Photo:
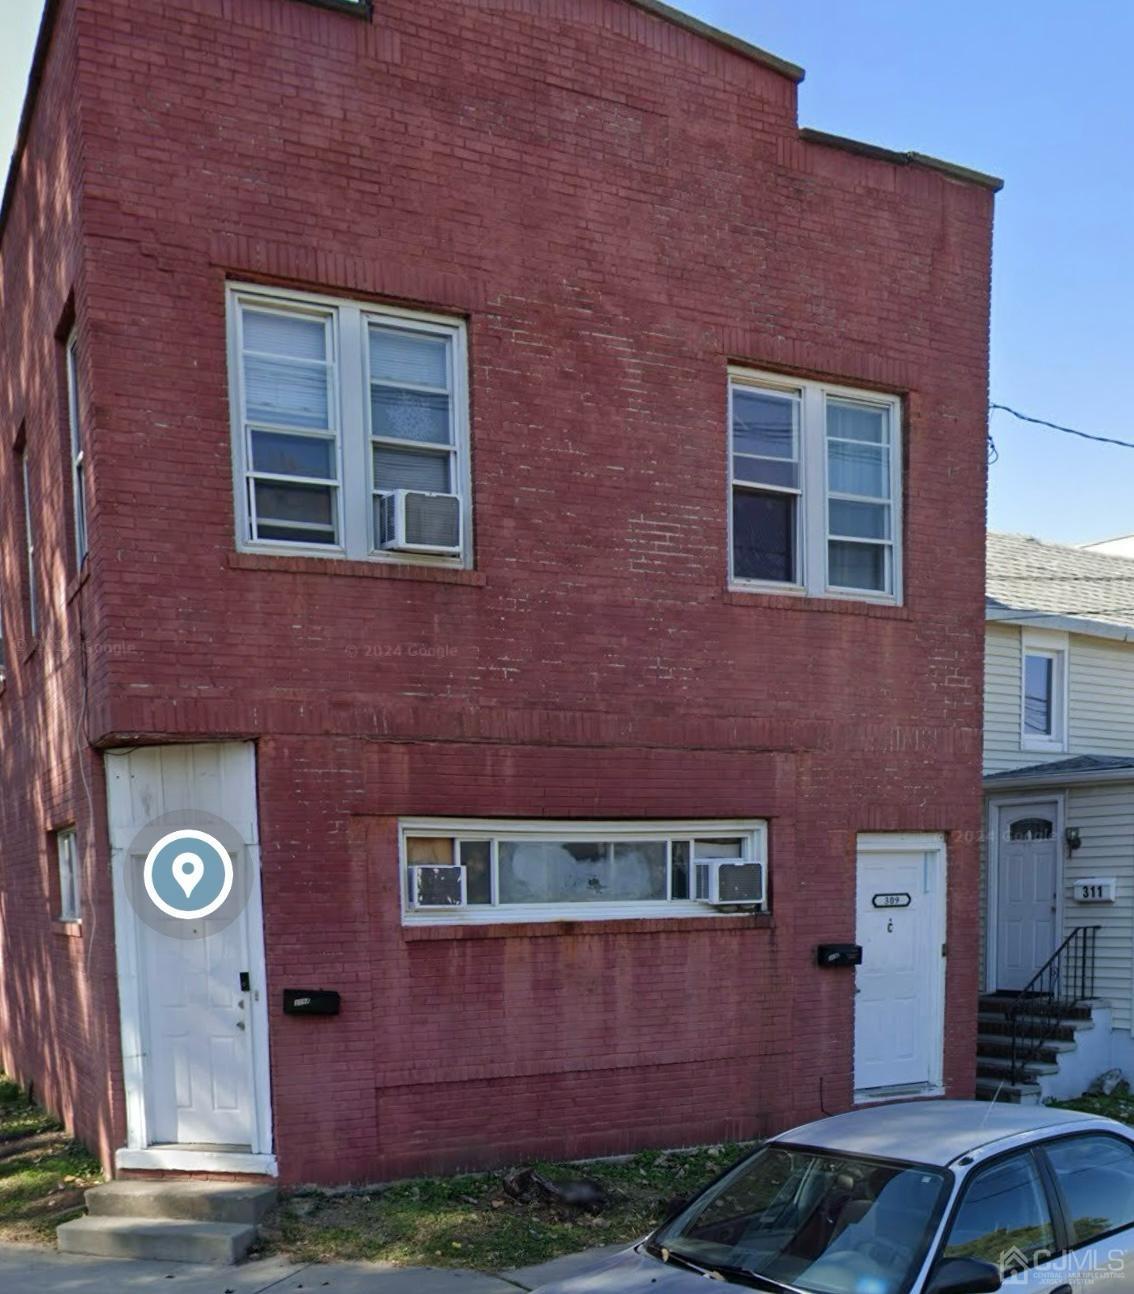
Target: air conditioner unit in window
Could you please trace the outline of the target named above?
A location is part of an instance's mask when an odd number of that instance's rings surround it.
[[[740,859],[719,859],[695,862],[695,898],[714,906],[761,905],[765,899],[765,869],[763,863]]]
[[[466,905],[466,868],[458,865],[419,865],[409,867],[410,901],[413,909],[455,909]]]
[[[456,555],[461,552],[461,501],[459,495],[399,489],[378,494],[378,540],[380,548],[387,550]]]

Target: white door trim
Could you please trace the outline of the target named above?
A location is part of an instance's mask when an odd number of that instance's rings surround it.
[[[947,939],[949,890],[947,845],[944,833],[865,833],[857,836],[855,862],[856,918],[857,912],[858,860],[862,854],[883,854],[889,852],[920,852],[935,859],[938,878],[934,917],[934,946],[943,952],[937,958],[938,970],[931,978],[930,1022],[936,1041],[928,1083],[913,1090],[904,1084],[888,1089],[854,1089],[854,1104],[868,1104],[875,1101],[890,1101],[903,1098],[916,1099],[944,1094],[944,1066],[946,975],[947,961],[944,951]],[[854,1059],[852,1047],[852,1083]],[[854,1034],[857,1040],[857,1018]]]
[[[987,895],[984,988],[985,992],[994,992],[997,987],[999,903],[999,855],[1001,815],[1007,810],[1026,805],[1055,806],[1054,831],[1056,846],[1056,911],[1055,917],[1056,948],[1064,937],[1064,893],[1065,861],[1064,828],[1066,813],[1066,791],[988,797],[988,838],[986,890]]]
[[[126,894],[126,848],[111,848],[116,960],[127,1129],[126,1146],[116,1150],[115,1162],[118,1169],[138,1169],[277,1174],[277,1161],[273,1152],[265,950],[264,946],[258,814],[253,803],[252,821],[256,824],[255,839],[246,843],[250,881],[249,896],[240,919],[244,924],[253,990],[249,1005],[253,1097],[255,1101],[254,1140],[249,1152],[204,1148],[200,1150],[170,1145],[149,1145],[146,1090],[147,1006],[142,978],[138,918]],[[108,795],[114,778],[128,773],[129,752],[110,750],[104,754]],[[114,767],[121,760],[123,769]]]

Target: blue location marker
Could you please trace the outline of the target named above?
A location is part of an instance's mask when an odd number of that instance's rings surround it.
[[[184,920],[193,920],[206,917],[221,907],[231,892],[234,881],[234,866],[228,851],[214,836],[200,830],[184,829],[164,835],[150,850],[145,861],[143,877],[146,892],[153,903],[165,915]]]

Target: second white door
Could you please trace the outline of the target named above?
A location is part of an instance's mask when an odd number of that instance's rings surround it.
[[[862,1094],[890,1089],[929,1090],[940,1084],[942,1073],[944,975],[945,859],[943,842],[934,838],[861,838],[857,858],[857,941],[864,957],[856,975],[855,1048],[855,1091]]]

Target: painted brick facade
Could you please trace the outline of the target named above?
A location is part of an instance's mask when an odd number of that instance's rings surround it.
[[[291,0],[61,0],[2,242],[3,613],[9,642],[3,726],[1,1057],[110,1158],[125,1132],[100,747],[233,737],[257,740],[274,1113],[281,1177],[325,1181],[754,1134],[851,1101],[853,981],[813,966],[816,942],[853,939],[856,832],[949,832],[948,1091],[972,1093],[976,995],[987,320],[992,197],[987,188],[927,166],[850,151],[799,135],[792,78],[624,0],[385,0],[367,21]],[[227,280],[261,282],[448,312],[468,319],[475,558],[471,573],[236,554],[223,307]],[[399,924],[396,819],[427,816],[770,819],[773,918],[407,931]],[[733,362],[899,393],[905,398],[905,603],[899,608],[726,590],[726,364]],[[59,335],[76,314],[90,451],[91,551],[83,581],[72,568]],[[53,932],[49,830],[78,822],[92,919],[76,939]],[[11,444],[23,426],[32,460],[43,627],[34,651],[21,641],[21,515]],[[282,1017],[278,989],[311,979],[344,992],[343,1015],[323,1021]]]

